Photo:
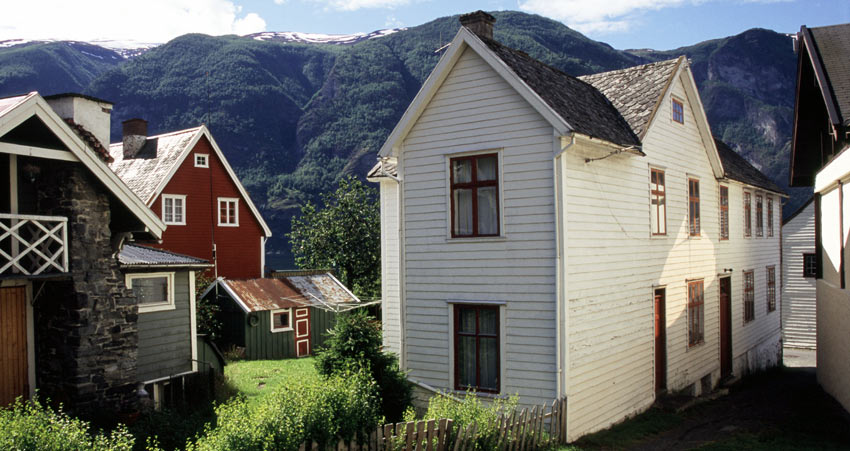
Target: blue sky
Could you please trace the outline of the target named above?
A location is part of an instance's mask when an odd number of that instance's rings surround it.
[[[0,40],[17,38],[30,39],[48,38],[85,40],[108,39],[159,43],[188,32],[212,34],[245,34],[261,31],[294,31],[329,34],[347,34],[393,27],[415,26],[440,17],[478,10],[515,10],[538,14],[561,22],[595,39],[606,42],[617,48],[651,48],[664,50],[739,33],[750,28],[759,27],[790,33],[799,30],[800,25],[819,26],[850,22],[850,0],[481,0],[477,1],[457,0],[73,0],[26,0],[4,5],[4,14],[0,15]]]

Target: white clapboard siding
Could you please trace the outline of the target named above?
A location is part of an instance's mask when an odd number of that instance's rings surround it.
[[[815,253],[815,231],[814,202],[810,202],[782,227],[783,255],[783,286],[782,291],[783,308],[782,312],[784,345],[788,347],[794,347],[815,349],[816,345],[816,279],[803,277],[803,268],[804,254]]]
[[[400,356],[401,349],[400,340],[401,335],[400,312],[400,256],[398,223],[399,202],[398,195],[399,187],[396,181],[390,179],[380,182],[382,253],[381,257],[382,267],[382,315],[383,341],[385,350]]]
[[[503,331],[502,393],[519,393],[523,404],[538,404],[555,398],[555,251],[553,170],[552,165],[553,132],[551,127],[473,51],[467,49],[403,141],[400,166],[404,189],[404,251],[406,368],[412,378],[442,389],[454,389],[450,361],[452,337],[449,301],[505,301]],[[502,217],[505,237],[497,240],[453,240],[448,238],[449,206],[447,202],[447,162],[453,153],[471,151],[495,151],[501,154]]]

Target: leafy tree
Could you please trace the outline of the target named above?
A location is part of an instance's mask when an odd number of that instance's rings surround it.
[[[340,315],[330,335],[325,348],[318,353],[315,364],[319,373],[328,377],[347,373],[353,371],[368,371],[378,385],[383,413],[388,422],[396,422],[401,420],[406,409],[412,404],[412,388],[407,380],[404,372],[400,370],[396,356],[382,350],[382,335],[379,323],[361,310]]]
[[[301,216],[292,219],[292,231],[288,234],[296,264],[302,268],[334,268],[341,281],[357,295],[363,297],[378,297],[380,292],[380,210],[375,189],[367,186],[357,179],[350,176],[340,180],[337,191],[322,194],[324,208],[319,210],[311,201],[301,208]]]

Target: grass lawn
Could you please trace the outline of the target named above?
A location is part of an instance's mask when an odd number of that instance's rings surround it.
[[[243,394],[249,399],[258,399],[285,387],[293,381],[300,380],[317,379],[319,376],[314,366],[314,358],[307,358],[280,360],[238,361],[229,362],[225,368],[225,377],[232,388]]]

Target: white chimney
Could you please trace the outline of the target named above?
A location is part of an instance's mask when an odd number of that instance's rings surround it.
[[[74,93],[49,95],[44,98],[54,111],[64,120],[71,120],[92,134],[101,144],[107,150],[110,142],[110,122],[113,103],[92,97]]]

